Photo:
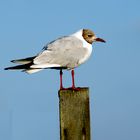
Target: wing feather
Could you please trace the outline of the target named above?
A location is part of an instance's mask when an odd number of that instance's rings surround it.
[[[34,60],[34,64],[38,65],[42,65],[43,63],[44,67],[46,63],[47,64],[46,67],[49,64],[56,65],[56,67],[58,67],[57,65],[60,65],[62,67],[74,68],[74,67],[78,66],[78,64],[79,60],[85,56],[87,50],[85,49],[87,48],[83,48],[83,44],[81,40],[73,36],[69,36],[57,40],[47,45],[46,50],[45,50],[38,55]]]

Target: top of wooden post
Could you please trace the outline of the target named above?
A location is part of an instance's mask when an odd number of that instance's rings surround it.
[[[84,93],[88,91],[89,93],[89,87],[80,87],[79,90],[66,89],[62,89],[61,91],[61,88],[58,92],[60,97],[60,94],[63,94],[61,93],[65,94],[70,93],[68,94],[79,93]]]

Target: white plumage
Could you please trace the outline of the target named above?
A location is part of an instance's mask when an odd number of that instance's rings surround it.
[[[11,69],[11,70],[16,69],[23,69],[23,71],[24,71],[31,74],[39,71],[43,69],[49,68],[58,69],[73,69],[76,67],[77,67],[83,63],[88,60],[92,52],[92,43],[96,41],[106,42],[104,40],[96,37],[94,33],[90,30],[86,29],[81,29],[75,33],[68,36],[65,36],[57,39],[47,44],[38,55],[31,57],[26,58],[24,59],[12,60],[11,62],[20,64],[24,64],[12,67],[5,68],[6,70]]]

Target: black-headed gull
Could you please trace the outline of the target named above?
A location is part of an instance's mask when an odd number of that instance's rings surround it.
[[[103,39],[99,38],[97,38],[93,32],[91,30],[87,29],[82,29],[71,35],[62,37],[55,40],[49,43],[45,46],[44,47],[40,53],[35,56],[26,58],[24,59],[13,60],[10,62],[21,64],[16,66],[5,68],[5,70],[22,70],[30,74],[37,72],[41,70],[50,68],[51,69],[59,69],[60,71],[60,89],[65,89],[63,88],[62,79],[62,69],[66,69],[71,70],[72,80],[72,89],[77,89],[75,88],[74,77],[74,69],[86,61],[90,56],[92,52],[92,43],[97,41],[104,42],[105,42]]]

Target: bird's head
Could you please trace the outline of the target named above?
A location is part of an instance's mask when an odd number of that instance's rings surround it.
[[[92,43],[97,41],[100,42],[104,42],[105,44],[106,41],[100,38],[97,38],[94,33],[94,32],[88,29],[83,29],[83,31],[82,35],[85,40],[89,43],[92,44]]]

